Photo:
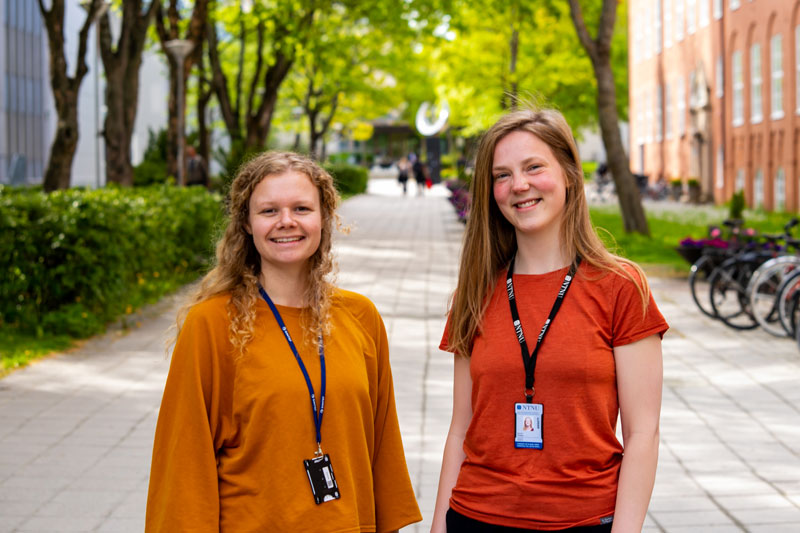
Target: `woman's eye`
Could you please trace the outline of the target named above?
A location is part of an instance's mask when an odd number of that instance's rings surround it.
[[[494,175],[494,180],[496,181],[505,178],[509,176],[509,174],[505,172],[501,172]]]
[[[541,166],[541,165],[536,164],[528,166],[528,171],[530,172],[535,171],[542,167]]]

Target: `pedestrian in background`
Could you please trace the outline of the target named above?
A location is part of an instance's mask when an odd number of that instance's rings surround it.
[[[399,160],[397,164],[398,170],[398,182],[402,185],[403,195],[405,196],[407,193],[407,184],[409,177],[409,172],[411,168],[411,165],[408,158],[404,156]]]
[[[208,188],[209,186],[209,176],[207,167],[203,157],[198,154],[193,146],[187,146],[187,165],[186,186],[192,186],[196,185]]]
[[[416,186],[418,196],[424,196],[424,190],[426,186],[426,182],[428,178],[427,171],[427,167],[420,158],[416,158],[412,166],[412,169],[417,187]]]
[[[465,234],[458,282],[441,348],[455,353],[452,418],[444,453],[432,532],[511,532],[532,531],[629,532],[641,530],[654,483],[658,449],[662,378],[661,337],[668,327],[654,303],[642,270],[631,262],[608,253],[592,228],[583,187],[583,172],[572,132],[561,114],[551,110],[522,110],[505,115],[481,138],[472,185],[473,203]],[[624,446],[615,437],[619,412]],[[530,416],[532,431],[527,430],[525,418]]]
[[[217,247],[216,266],[205,276],[179,329],[156,428],[145,530],[152,532],[201,531],[379,531],[393,531],[421,519],[408,475],[396,413],[386,331],[375,306],[366,297],[334,287],[329,280],[334,264],[330,248],[338,196],[331,176],[310,159],[292,153],[266,152],[243,166],[230,188],[230,222]]]

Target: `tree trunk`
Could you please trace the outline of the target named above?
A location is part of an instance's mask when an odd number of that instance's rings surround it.
[[[133,182],[133,177],[130,152],[130,145],[131,137],[128,133],[125,123],[124,75],[118,64],[113,70],[106,69],[106,114],[103,133],[105,142],[107,182],[127,186],[131,186]]]
[[[647,221],[641,200],[641,195],[637,184],[630,170],[628,157],[623,146],[619,129],[619,123],[616,105],[615,86],[610,60],[595,66],[598,89],[597,101],[600,127],[604,146],[607,155],[608,167],[614,180],[623,220],[625,232],[636,232],[646,235],[650,234]]]
[[[49,70],[52,92],[58,119],[54,138],[45,172],[43,187],[46,192],[70,187],[72,165],[79,138],[78,105],[78,95],[81,83],[89,70],[85,60],[89,30],[101,5],[100,0],[94,0],[88,5],[86,18],[80,30],[75,73],[72,77],[68,76],[64,45],[64,0],[52,0],[50,9],[45,8],[44,0],[39,0],[39,6],[48,36]]]
[[[586,27],[578,0],[569,0],[572,19],[582,45],[591,59],[597,84],[598,117],[603,141],[607,156],[609,169],[614,179],[625,231],[629,233],[634,231],[649,237],[650,233],[637,185],[630,170],[628,160],[621,139],[616,103],[616,96],[613,72],[611,66],[611,43],[616,13],[616,0],[604,0],[596,39],[592,39]]]
[[[45,173],[43,187],[45,192],[69,188],[71,179],[71,169],[79,138],[77,110],[77,95],[68,89],[64,89],[62,93],[66,101],[74,101],[75,105],[67,106],[58,111],[58,122]]]
[[[131,143],[138,106],[139,74],[147,31],[153,16],[160,7],[161,0],[153,0],[147,10],[142,14],[142,0],[129,0],[124,3],[119,38],[115,48],[112,42],[109,14],[104,15],[99,23],[100,39],[100,47],[106,78],[106,114],[103,133],[106,149],[106,169],[108,182],[129,186],[133,185],[133,171],[131,151]]]

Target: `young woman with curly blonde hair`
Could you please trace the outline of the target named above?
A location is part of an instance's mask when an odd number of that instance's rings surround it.
[[[641,268],[607,251],[593,229],[584,192],[582,167],[571,130],[561,114],[552,110],[521,110],[505,115],[487,131],[480,142],[472,184],[472,206],[464,238],[458,282],[441,348],[455,353],[453,414],[445,447],[432,532],[521,532],[525,531],[626,532],[641,531],[655,476],[662,375],[660,338],[668,327],[653,301]],[[615,437],[618,413],[621,419],[624,447]]]
[[[334,264],[330,249],[339,198],[330,175],[310,159],[293,153],[267,152],[245,164],[230,187],[229,222],[216,250],[216,266],[205,276],[179,329],[156,430],[147,507],[146,531],[393,531],[421,519],[406,467],[396,414],[385,327],[375,307],[366,297],[334,287],[330,280]]]

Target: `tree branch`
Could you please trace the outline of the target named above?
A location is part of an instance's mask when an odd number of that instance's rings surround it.
[[[595,62],[597,57],[597,48],[596,44],[591,37],[586,27],[583,17],[581,8],[578,0],[568,0],[570,8],[571,17],[580,41],[592,61]]]

